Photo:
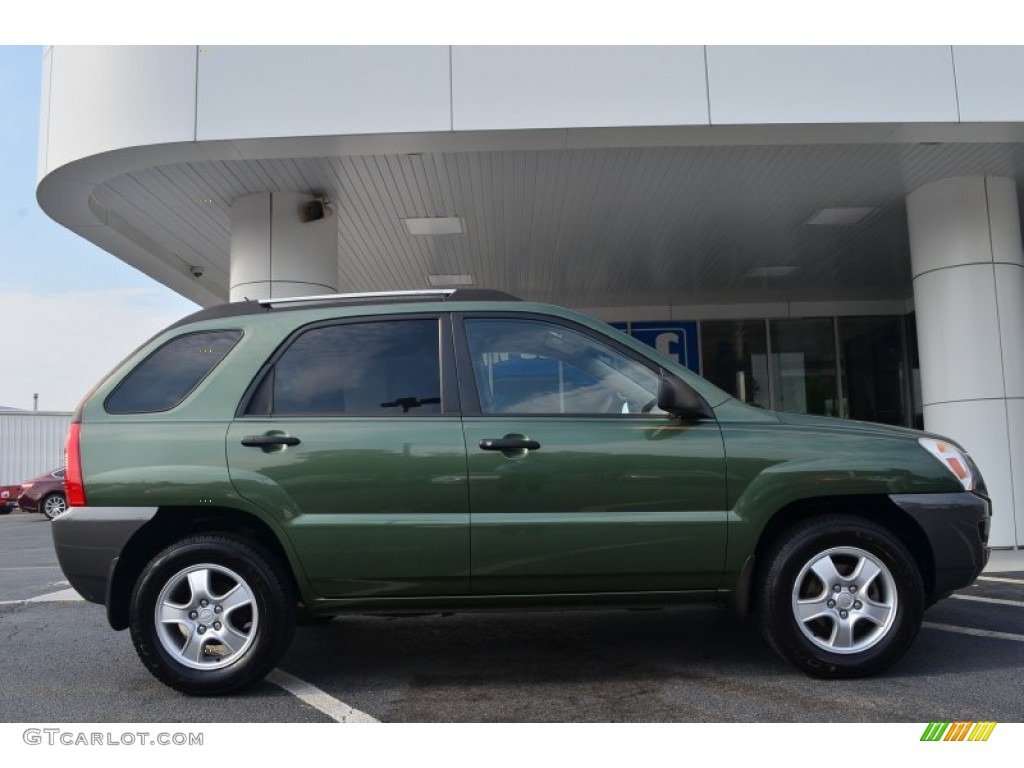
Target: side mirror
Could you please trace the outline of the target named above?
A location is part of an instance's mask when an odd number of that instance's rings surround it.
[[[691,420],[705,418],[714,418],[713,410],[699,394],[683,381],[666,373],[662,373],[659,379],[657,406],[662,410],[684,420]]]

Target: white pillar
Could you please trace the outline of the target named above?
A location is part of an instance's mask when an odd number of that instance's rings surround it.
[[[292,192],[275,192],[248,195],[235,201],[231,210],[230,271],[230,301],[335,293],[338,289],[338,247],[337,222],[333,213],[326,209],[324,218],[313,221],[303,221],[303,207],[317,198]]]
[[[993,503],[993,525],[990,542],[994,546],[1024,546],[1024,256],[1015,181],[1011,178],[975,176],[942,180],[925,185],[907,196],[907,206],[915,305],[920,357],[925,428],[960,442],[975,458],[987,483]]]

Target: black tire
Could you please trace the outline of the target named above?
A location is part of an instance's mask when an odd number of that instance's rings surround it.
[[[925,603],[922,575],[914,558],[894,533],[868,520],[849,514],[825,514],[799,523],[779,536],[767,553],[758,583],[758,619],[761,632],[775,651],[811,676],[826,678],[851,678],[872,675],[894,664],[908,650],[920,629]]]
[[[131,635],[140,659],[158,680],[179,691],[194,695],[219,695],[235,692],[261,679],[271,671],[289,647],[295,627],[297,599],[290,579],[277,559],[258,544],[227,534],[210,534],[189,537],[176,542],[155,556],[144,569],[132,592],[129,617]],[[168,620],[158,622],[156,612],[158,603],[166,606]],[[205,582],[208,588],[204,591],[195,587]]]
[[[43,513],[45,517],[51,521],[67,510],[67,503],[65,495],[59,492],[54,492],[43,497],[39,504],[39,511]]]

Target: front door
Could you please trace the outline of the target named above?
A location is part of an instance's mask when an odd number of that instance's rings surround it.
[[[716,589],[724,561],[726,538],[726,484],[723,440],[715,419],[681,423],[656,408],[658,369],[633,351],[584,328],[535,316],[465,315],[459,324],[460,368],[470,485],[473,594],[595,593]]]
[[[434,316],[323,323],[300,330],[266,366],[246,405],[228,429],[227,450],[232,481],[240,494],[279,518],[292,542],[314,590],[323,597],[342,598],[467,594],[469,590],[469,523],[464,440],[454,390],[441,374],[451,350],[448,323]]]

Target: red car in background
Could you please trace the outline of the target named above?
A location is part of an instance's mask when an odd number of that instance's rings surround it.
[[[52,520],[67,509],[67,504],[64,486],[64,468],[59,468],[20,485],[23,490],[18,500],[18,505],[24,512],[42,512],[48,519]]]
[[[0,515],[9,514],[17,505],[17,501],[23,490],[23,484],[16,484],[14,485],[6,485],[0,486]]]

